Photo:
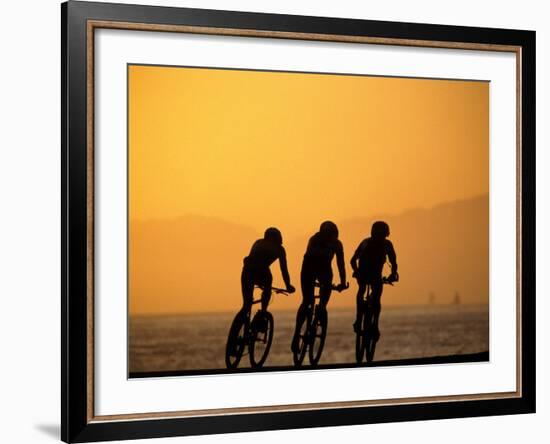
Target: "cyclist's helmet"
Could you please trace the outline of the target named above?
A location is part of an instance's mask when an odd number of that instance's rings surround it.
[[[387,223],[382,221],[377,221],[373,223],[371,230],[371,236],[374,238],[385,238],[389,236],[390,232],[389,227]]]
[[[281,231],[274,227],[267,228],[264,234],[264,239],[267,240],[271,241],[277,244],[278,245],[282,245],[283,241]]]
[[[339,234],[338,229],[335,223],[331,221],[324,221],[320,226],[319,233],[324,237],[328,239],[338,239]]]

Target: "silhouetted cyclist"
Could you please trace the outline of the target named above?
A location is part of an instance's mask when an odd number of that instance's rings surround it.
[[[263,290],[262,292],[261,309],[266,310],[271,296],[272,276],[270,269],[270,265],[278,259],[280,264],[281,273],[288,292],[292,293],[296,290],[291,284],[287,266],[286,255],[286,251],[282,245],[283,241],[281,232],[277,228],[271,227],[266,230],[263,239],[259,239],[255,241],[248,256],[244,258],[241,277],[241,281],[243,300],[243,311],[250,311],[253,300],[253,291],[255,285],[261,286]]]
[[[332,261],[335,255],[340,279],[340,283],[336,288],[340,291],[346,288],[346,274],[343,245],[338,238],[339,235],[337,225],[330,221],[326,221],[321,224],[319,231],[312,236],[309,240],[302,264],[301,273],[301,278],[302,302],[297,312],[296,325],[291,347],[293,352],[296,350],[299,336],[299,329],[304,320],[307,315],[307,307],[314,304],[314,296],[315,282],[318,281],[320,285],[320,308],[325,309],[329,301],[332,289],[333,272],[332,271]]]
[[[392,242],[386,238],[390,235],[389,225],[382,221],[377,221],[372,225],[371,232],[371,237],[365,239],[360,243],[351,259],[351,264],[353,271],[353,275],[357,280],[359,287],[357,296],[357,317],[359,315],[359,306],[365,293],[367,285],[371,285],[372,292],[371,295],[372,299],[370,302],[375,315],[375,320],[376,330],[375,335],[377,340],[379,336],[378,322],[381,310],[381,297],[383,288],[382,271],[387,257],[391,266],[391,273],[388,279],[391,282],[396,282],[399,278],[397,271],[396,255]],[[357,332],[360,320],[356,317],[354,325],[354,331]]]

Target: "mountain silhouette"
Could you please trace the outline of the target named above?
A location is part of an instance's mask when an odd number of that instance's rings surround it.
[[[412,209],[396,215],[381,215],[340,221],[336,220],[344,246],[348,275],[351,285],[349,290],[341,294],[334,294],[329,306],[346,306],[353,305],[357,286],[351,276],[350,258],[361,240],[369,236],[372,223],[377,220],[385,220],[390,226],[390,239],[394,245],[399,266],[400,282],[384,293],[383,304],[426,304],[426,294],[435,293],[437,303],[450,304],[453,300],[456,292],[460,292],[462,304],[477,303],[486,304],[489,300],[489,199],[487,194],[473,198],[445,203],[426,209]],[[310,235],[296,238],[287,244],[288,255],[291,259],[291,276],[299,276],[299,266],[294,258],[300,259]],[[333,263],[334,277],[338,278],[336,267]],[[389,274],[388,266],[385,274]]]
[[[462,303],[488,303],[489,295],[489,196],[484,196],[442,204],[429,209],[415,209],[396,216],[385,216],[380,218],[390,223],[391,237],[397,252],[401,281],[388,294],[387,302],[402,304],[423,302],[430,291],[435,293],[439,303],[451,303],[456,292],[460,292]],[[346,243],[355,246],[360,237],[361,223],[357,221],[351,221],[343,224],[342,230],[350,240]]]
[[[445,203],[428,209],[412,209],[396,215],[378,215],[340,221],[336,218],[344,248],[350,289],[340,294],[334,293],[328,307],[354,307],[356,285],[351,276],[350,258],[360,241],[369,235],[372,223],[376,220],[385,220],[390,225],[391,233],[390,238],[396,249],[401,282],[384,292],[382,304],[426,304],[426,294],[435,293],[437,303],[452,303],[455,292],[460,292],[461,304],[488,303],[489,285],[489,197],[485,196]],[[162,313],[204,311],[237,311],[241,304],[240,277],[243,257],[247,255],[252,244],[262,233],[250,227],[215,218],[191,215],[172,220],[132,221],[130,225],[129,266],[130,313]],[[283,233],[291,278],[298,291],[290,296],[276,296],[273,300],[273,309],[296,309],[300,302],[299,275],[301,262],[309,237],[318,229],[316,224],[309,233]],[[283,285],[277,262],[272,267],[275,287]],[[338,275],[334,264],[335,280]]]
[[[260,236],[254,229],[215,218],[193,215],[188,215],[176,219],[168,220],[134,221],[130,222],[129,250],[129,297],[130,313],[169,313],[176,312],[235,310],[241,305],[240,278],[243,257],[247,255],[252,242]]]

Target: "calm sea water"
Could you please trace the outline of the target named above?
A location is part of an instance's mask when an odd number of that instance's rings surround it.
[[[489,314],[487,305],[456,305],[444,306],[423,306],[383,307],[380,323],[381,338],[377,346],[375,360],[403,359],[477,353],[489,350]],[[161,316],[131,316],[129,332],[130,336],[129,372],[177,371],[225,368],[224,358],[226,341],[229,328],[235,313],[204,314]],[[327,339],[320,364],[338,364],[355,362],[355,338],[352,327],[354,313],[352,309],[330,309]],[[285,311],[274,311],[275,330],[273,344],[265,366],[280,365],[292,365],[290,346],[295,320],[295,312]],[[241,366],[247,366],[248,362],[244,357]]]

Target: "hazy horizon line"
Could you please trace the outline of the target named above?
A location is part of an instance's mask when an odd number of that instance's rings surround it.
[[[227,314],[231,314],[235,315],[240,309],[234,310],[191,311],[183,312],[169,312],[147,313],[142,312],[136,313],[132,313],[128,310],[128,317],[151,317],[155,316],[162,317],[177,316],[200,315]],[[461,302],[460,304],[446,303],[436,303],[438,302],[432,304],[426,303],[394,304],[383,305],[383,309],[413,308],[428,307],[460,307],[489,306],[489,303],[473,302]],[[331,311],[342,311],[355,310],[355,305],[351,305],[348,307],[344,306],[328,307],[329,315]],[[282,312],[290,312],[295,313],[298,306],[295,308],[270,308],[269,311],[273,313]]]

